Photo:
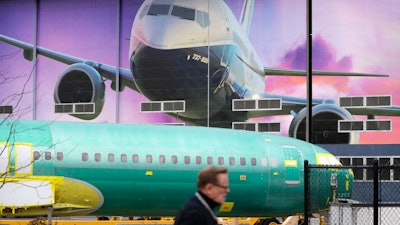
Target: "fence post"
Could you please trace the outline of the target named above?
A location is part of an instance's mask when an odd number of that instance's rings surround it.
[[[375,158],[373,161],[373,171],[374,177],[373,192],[374,190],[373,199],[373,217],[374,225],[378,225],[378,212],[379,192],[378,187],[379,189],[378,182],[379,182],[378,175],[379,175],[378,160]]]
[[[309,217],[308,219],[309,209],[309,175],[308,160],[305,160],[304,163],[304,225],[308,225]]]

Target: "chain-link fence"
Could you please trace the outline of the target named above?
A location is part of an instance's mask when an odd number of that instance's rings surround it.
[[[323,190],[315,190],[315,186],[319,185],[321,178],[318,174],[330,174],[332,178],[331,183],[331,189],[326,189],[326,193],[322,196],[332,195],[332,198],[327,199],[327,211],[321,213],[324,217],[325,225],[396,225],[400,224],[400,180],[395,177],[400,171],[400,164],[391,165],[387,165],[380,164],[378,160],[374,160],[370,165],[361,165],[353,166],[349,165],[340,167],[308,165],[305,161],[305,210],[304,214],[306,219],[305,224],[311,224],[309,218],[313,212],[309,205],[316,196],[320,196]],[[337,171],[350,168],[354,173],[354,182],[349,186],[351,194],[351,198],[341,198],[342,193],[337,188],[348,184],[343,184],[344,180],[339,179],[336,175]],[[322,172],[329,170],[330,173]]]

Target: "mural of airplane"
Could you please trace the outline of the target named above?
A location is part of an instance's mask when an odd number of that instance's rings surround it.
[[[224,204],[219,208],[217,215],[221,217],[275,217],[292,215],[303,212],[304,202],[304,160],[308,160],[310,165],[323,165],[338,166],[338,169],[313,169],[310,173],[310,210],[316,212],[326,209],[333,196],[345,199],[351,197],[353,182],[353,172],[349,169],[343,168],[337,159],[327,151],[313,144],[289,137],[266,133],[218,128],[191,126],[175,126],[103,123],[71,122],[28,120],[2,120],[0,127],[0,175],[1,179],[0,198],[0,216],[9,217],[29,217],[48,214],[48,208],[52,207],[52,216],[103,215],[135,216],[174,216],[183,202],[196,191],[197,172],[206,165],[223,166],[229,170],[230,192]],[[335,193],[331,184],[331,174],[337,175],[337,188]]]
[[[264,67],[248,39],[253,8],[254,0],[245,1],[239,23],[228,6],[222,0],[210,1],[194,0],[174,1],[145,0],[139,9],[134,20],[130,40],[130,49],[129,53],[130,69],[126,69],[103,64],[89,60],[68,55],[38,46],[35,46],[0,34],[0,41],[13,45],[24,50],[24,57],[29,60],[33,60],[33,49],[38,54],[69,65],[61,75],[55,88],[54,97],[56,103],[73,103],[90,102],[95,103],[94,114],[70,114],[78,118],[88,120],[96,118],[102,111],[105,95],[104,78],[111,80],[113,89],[122,90],[126,87],[141,93],[151,101],[185,100],[185,111],[177,113],[165,113],[192,125],[207,125],[219,127],[232,127],[232,122],[245,121],[252,118],[275,115],[294,115],[289,128],[289,136],[305,139],[306,98],[265,93],[265,75],[305,76],[307,71],[269,68]],[[354,120],[353,115],[384,116],[400,116],[400,106],[352,108],[341,107],[332,99],[312,99],[313,131],[312,143],[359,143],[359,132],[338,133],[338,120]],[[281,109],[254,111],[250,110],[232,111],[232,101],[236,99],[267,99],[280,99],[282,104]],[[313,75],[328,76],[387,76],[383,74],[349,73],[312,70]]]

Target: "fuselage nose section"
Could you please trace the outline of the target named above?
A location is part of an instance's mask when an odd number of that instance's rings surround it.
[[[171,27],[172,23],[171,24],[171,19],[167,16],[160,16],[156,17],[151,17],[145,18],[141,21],[140,26],[142,28],[137,30],[136,34],[142,43],[144,43],[148,46],[152,46],[152,47],[161,49],[165,48],[173,43],[174,43],[174,35],[171,35],[170,32],[171,29],[166,29],[166,27]]]
[[[176,17],[163,15],[161,16],[146,16],[136,24],[134,24],[133,38],[137,38],[141,42],[148,46],[155,48],[162,49],[168,49],[179,48],[193,45],[193,43],[206,43],[207,39],[207,29],[202,29],[196,22],[188,20],[180,19]]]
[[[143,44],[137,48],[131,58],[131,67],[135,83],[142,93],[149,99],[153,101],[170,100],[185,100],[186,104],[186,108],[200,107],[206,103],[207,95],[207,65],[188,59],[192,53],[185,49],[165,50],[154,49]],[[200,108],[195,110],[202,111]]]
[[[153,15],[151,8],[147,14],[139,18],[135,19],[132,29],[130,44],[130,65],[134,81],[140,92],[152,101],[179,100],[184,100],[186,109],[185,113],[180,113],[182,116],[194,119],[203,119],[216,113],[225,105],[226,99],[225,92],[222,87],[228,76],[226,66],[222,66],[220,62],[224,49],[224,45],[212,46],[211,50],[207,47],[208,41],[208,28],[196,21],[194,17],[189,19],[178,16],[172,12]],[[211,115],[206,110],[208,103],[210,106]],[[192,9],[184,8],[189,11]]]
[[[220,65],[220,59],[217,55],[221,54],[223,47],[214,47],[212,51],[216,54],[210,54],[210,59],[208,59],[207,48],[206,46],[191,48],[185,48],[166,50],[158,49],[147,46],[140,43],[133,53],[130,59],[132,73],[136,85],[143,95],[153,101],[176,100],[184,100],[187,111],[183,114],[189,118],[198,119],[206,118],[208,113],[206,111],[208,100],[212,111],[211,115],[218,112],[226,104],[226,92],[221,83],[227,79],[227,72],[226,68]],[[210,68],[207,67],[210,62]],[[210,73],[210,80],[208,74],[208,73]]]

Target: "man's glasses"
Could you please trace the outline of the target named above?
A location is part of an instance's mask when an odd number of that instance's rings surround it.
[[[218,184],[213,184],[213,185],[224,189],[227,190],[229,189],[229,186],[226,186]]]

